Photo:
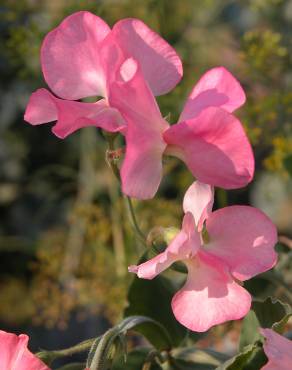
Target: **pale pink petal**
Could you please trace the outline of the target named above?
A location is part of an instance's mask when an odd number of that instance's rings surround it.
[[[1,347],[0,356],[0,370],[6,370],[13,366],[17,357],[22,355],[25,350],[27,346],[28,340],[28,336],[22,336],[20,339],[17,335],[3,331],[0,331],[0,349]]]
[[[263,347],[265,353],[269,360],[269,362],[261,370],[292,370],[292,341],[282,336],[270,329],[260,329],[261,333],[266,339]]]
[[[195,117],[203,110],[208,107],[219,107],[231,113],[245,103],[245,94],[240,84],[229,71],[222,67],[216,67],[206,72],[195,86],[188,98],[180,117],[179,122],[191,119]]]
[[[44,89],[39,89],[31,95],[25,112],[24,119],[26,121],[33,125],[37,125],[46,123],[54,121],[58,119],[58,112],[57,107],[55,103],[55,98],[48,90]]]
[[[14,334],[5,332],[6,331],[0,331],[0,370],[50,370],[47,366],[28,350],[27,346],[29,337],[23,334],[18,336]]]
[[[91,126],[98,127],[110,132],[117,132],[121,131],[125,128],[125,124],[124,120],[118,111],[114,108],[109,107],[105,100],[103,99],[95,103],[83,103],[60,100],[56,102],[58,109],[58,121],[52,130],[54,134],[60,138],[65,138],[70,134],[81,128]]]
[[[241,318],[247,314],[250,308],[251,302],[251,298],[248,292],[234,281],[232,277],[224,266],[221,261],[211,257],[200,251],[196,257],[187,261],[188,273],[187,281],[181,290],[173,297],[172,304],[172,310],[177,320],[183,325],[192,331],[203,332],[214,326],[230,320],[236,320]]]
[[[273,249],[277,241],[277,231],[275,226],[269,218],[261,211],[255,208],[247,206],[230,206],[218,210],[212,213],[207,220],[206,225],[210,240],[206,247],[209,252],[223,260],[228,265],[233,276],[241,281],[249,279],[254,276],[270,269],[274,266],[277,260],[277,255]]]
[[[59,99],[54,96],[47,89],[40,89],[31,95],[25,114],[24,119],[33,125],[42,124],[51,121],[58,121],[52,130],[55,135],[60,138],[64,138],[70,134],[83,127],[92,126],[99,127],[107,131],[112,132],[121,131],[124,127],[125,122],[119,112],[114,108],[109,107],[105,99],[103,99],[95,103],[84,103]]]
[[[193,215],[199,232],[202,230],[203,224],[208,217],[212,211],[214,200],[214,191],[213,187],[207,184],[202,183],[196,180],[188,189],[185,194],[183,201],[183,206],[184,212],[191,212]]]
[[[126,137],[126,152],[123,164],[121,169],[122,189],[123,193],[131,197],[139,199],[149,199],[153,198],[157,191],[162,178],[162,161],[163,145],[159,142],[154,134],[150,132],[144,132],[142,137],[140,130],[135,130],[133,126],[132,126]]]
[[[169,126],[162,117],[155,99],[143,77],[138,67],[132,79],[126,82],[117,82],[111,85],[109,100],[110,104],[119,110],[127,123],[125,136],[126,140],[126,152],[124,161],[121,169],[122,189],[124,193],[132,197],[143,199],[152,198],[156,193],[162,177],[162,156],[166,146],[161,133]]]
[[[164,252],[159,254],[153,258],[137,266],[133,265],[128,268],[129,272],[136,273],[139,278],[147,279],[151,280],[152,279],[165,270],[169,267],[176,261],[180,259],[179,254],[171,252],[174,248],[176,252],[186,243],[188,238],[186,232],[180,231],[176,236],[169,246]]]
[[[133,78],[137,71],[138,67],[137,61],[136,60],[132,58],[127,58],[122,64],[120,68],[120,73],[121,77],[124,82],[127,82]]]
[[[71,100],[75,100],[86,97],[93,96],[106,96],[106,80],[100,56],[100,44],[110,32],[109,26],[99,17],[87,11],[82,11],[73,14],[64,19],[61,24],[49,33],[44,39],[41,50],[41,60],[43,73],[46,81],[53,92],[60,97]]]
[[[201,237],[199,232],[197,229],[195,219],[192,213],[191,212],[187,212],[183,218],[182,229],[188,236],[188,241],[184,247],[185,248],[180,250],[181,257],[183,257],[182,254],[186,257],[181,259],[190,258],[196,255],[201,246]]]
[[[132,57],[138,61],[141,66],[145,78],[154,95],[162,95],[172,90],[181,79],[183,73],[181,60],[175,51],[167,42],[140,20],[136,19],[123,19],[115,24],[112,31],[116,39],[123,51],[126,58]]]
[[[134,265],[129,267],[129,272],[136,273],[139,278],[152,279],[170,266],[175,262],[179,260],[184,260],[196,254],[200,246],[200,237],[195,228],[195,223],[192,215],[189,213],[184,216],[182,229],[174,238],[164,252],[145,262],[137,266]]]
[[[120,47],[112,32],[106,36],[106,37],[101,43],[99,48],[100,60],[103,68],[105,79],[106,93],[106,97],[108,97],[111,83],[118,81],[124,81],[125,79],[122,73],[123,72],[129,76],[128,80],[133,76],[136,69],[135,67],[137,62],[133,60],[132,63],[129,59],[133,58],[126,58],[123,51]],[[129,69],[135,70],[130,76]]]
[[[184,161],[194,176],[201,182],[228,189],[243,187],[252,180],[254,171],[254,156],[249,141],[239,120],[234,116],[220,108],[211,107],[206,109],[197,117],[191,120],[175,124],[165,131],[163,136],[168,145],[166,153],[177,156]]]
[[[23,355],[19,363],[15,369],[16,370],[50,370],[50,368],[48,367],[39,359],[28,350],[26,350],[23,354]]]

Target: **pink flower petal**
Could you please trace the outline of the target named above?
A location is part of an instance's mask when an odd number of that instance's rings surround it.
[[[261,334],[266,337],[266,340],[263,347],[265,353],[270,361],[261,369],[263,370],[292,370],[292,341],[282,336],[270,329],[261,329]]]
[[[100,57],[100,44],[110,32],[109,26],[100,18],[89,12],[82,11],[73,14],[64,19],[60,25],[49,33],[44,39],[41,50],[41,60],[44,77],[51,90],[57,95],[65,99],[74,100],[91,96],[106,96],[106,89],[105,78],[102,63]]]
[[[122,81],[127,82],[132,79],[137,72],[138,66],[138,64],[136,60],[132,58],[127,58],[122,64],[120,68],[120,75],[122,79]]]
[[[254,159],[252,150],[249,141],[239,120],[234,116],[220,108],[210,107],[201,112],[199,116],[191,120],[175,124],[165,131],[163,137],[169,146],[166,153],[171,155],[175,155],[184,161],[194,176],[201,182],[228,189],[243,187],[252,180],[254,171]]]
[[[117,42],[112,32],[107,35],[105,39],[101,42],[99,50],[100,55],[100,59],[102,66],[105,78],[106,93],[103,97],[108,97],[109,93],[110,84],[116,81],[124,81],[122,73],[122,67],[132,58],[125,58],[124,54]],[[136,61],[128,64],[130,64],[130,70],[135,70]],[[127,75],[134,76],[134,71],[130,75],[127,70]],[[124,70],[128,68],[124,68]]]
[[[201,246],[201,238],[200,234],[197,229],[194,216],[191,212],[187,212],[184,217],[183,220],[182,225],[182,229],[188,236],[188,241],[183,250],[180,251],[182,259],[184,260],[186,258],[191,258],[196,255]]]
[[[206,72],[195,86],[188,98],[180,117],[179,122],[191,119],[197,116],[203,110],[208,107],[219,107],[231,113],[245,103],[245,94],[240,84],[233,76],[230,72],[223,67],[216,67]]]
[[[199,232],[202,230],[204,221],[207,219],[212,211],[214,200],[214,189],[209,185],[202,183],[196,180],[188,189],[185,194],[183,201],[183,206],[184,212],[191,212],[193,215]]]
[[[162,117],[155,99],[145,81],[138,67],[133,78],[126,82],[117,82],[113,84],[110,89],[111,92],[109,98],[110,104],[119,110],[127,123],[127,127],[125,135],[126,141],[126,152],[124,161],[121,169],[122,189],[124,193],[132,197],[143,199],[152,198],[156,193],[162,177],[162,156],[166,146],[161,133],[169,126]]]
[[[147,279],[151,280],[152,279],[172,265],[176,261],[180,259],[179,250],[187,241],[187,237],[186,232],[180,231],[176,236],[169,246],[164,252],[159,254],[153,258],[137,266],[133,265],[128,268],[129,272],[136,273],[139,278]]]
[[[173,89],[181,79],[183,73],[181,60],[175,51],[167,42],[140,20],[136,19],[123,19],[115,24],[112,31],[115,38],[123,51],[126,58],[132,57],[138,61],[141,66],[145,78],[154,95],[161,95],[166,93]]]
[[[145,262],[137,266],[134,265],[129,267],[129,272],[136,273],[139,278],[148,279],[152,279],[165,270],[169,267],[175,262],[179,260],[184,260],[190,256],[194,256],[197,252],[200,246],[200,237],[195,228],[195,223],[192,215],[189,213],[184,216],[182,229],[175,237],[170,244],[165,250],[164,252]]]
[[[31,95],[25,111],[24,120],[28,122],[33,125],[37,125],[46,123],[54,121],[58,119],[58,111],[55,103],[55,99],[58,100],[47,90],[42,88],[37,90]]]
[[[173,297],[172,304],[173,313],[178,321],[183,325],[192,331],[203,332],[215,325],[223,323],[227,321],[240,319],[248,313],[251,303],[251,298],[248,292],[234,281],[220,260],[213,258],[200,251],[196,258],[187,261],[188,271],[187,281],[181,290]]]
[[[223,260],[229,266],[230,270],[234,277],[242,281],[249,279],[254,276],[270,269],[275,265],[277,259],[277,255],[273,249],[277,241],[277,232],[276,228],[269,218],[261,211],[255,208],[247,206],[230,206],[213,212],[207,220],[206,226],[211,241],[206,245],[208,251]]]
[[[52,130],[55,135],[60,138],[64,138],[70,134],[83,127],[92,126],[99,127],[111,132],[121,131],[124,126],[124,120],[116,109],[110,108],[104,99],[101,100],[95,103],[84,103],[59,99],[54,96],[47,89],[39,89],[31,95],[25,114],[24,119],[33,125],[41,124],[52,121],[58,120],[58,121]]]
[[[50,370],[45,364],[29,351],[27,347],[29,337],[23,334],[18,336],[14,334],[5,332],[6,331],[0,331],[0,370],[6,370],[10,369],[17,370]]]

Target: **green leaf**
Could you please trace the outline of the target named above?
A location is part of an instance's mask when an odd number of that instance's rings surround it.
[[[248,314],[245,317],[242,322],[242,326],[241,330],[240,337],[239,349],[242,350],[247,346],[254,343],[261,338],[261,336],[259,332],[260,324],[256,315],[254,311],[250,310]]]
[[[140,315],[132,315],[134,316],[127,317],[119,324],[116,326],[119,330],[121,332],[125,332],[134,328],[144,323],[156,325],[156,331],[157,329],[162,330],[162,334],[165,338],[164,339],[170,342],[170,338],[165,328],[157,321],[156,320],[146,316]]]
[[[141,370],[151,350],[150,348],[139,348],[130,352],[127,356],[127,360],[125,362],[123,356],[118,357],[115,361],[112,367],[112,370]],[[153,363],[150,368],[150,370],[162,370],[162,369],[157,363]]]
[[[178,289],[173,284],[171,280],[163,276],[158,276],[152,280],[146,280],[135,277],[129,289],[128,296],[128,306],[124,313],[125,318],[130,315],[144,315],[153,319],[161,323],[165,327],[166,327],[171,338],[172,345],[177,346],[189,335],[189,338],[195,340],[203,336],[202,334],[190,333],[176,320],[171,309],[171,302],[172,298]],[[158,349],[162,350],[167,348],[169,345],[157,330],[149,325],[143,325],[137,330],[142,334]]]
[[[83,363],[71,363],[73,364],[68,364],[61,367],[56,370],[84,370],[85,366],[85,364]]]
[[[182,359],[186,361],[197,362],[208,364],[216,365],[217,366],[221,363],[229,359],[230,356],[228,356],[222,353],[209,349],[200,349],[192,347],[184,347],[182,348],[177,348],[171,351],[171,355],[176,359]]]
[[[41,359],[44,363],[50,366],[54,361],[55,359],[63,357],[71,356],[76,353],[79,353],[84,352],[89,350],[94,342],[99,339],[92,338],[84,341],[73,346],[65,349],[49,351],[44,350],[40,352],[37,353],[36,356]]]
[[[155,329],[169,346],[171,345],[170,338],[165,328],[161,324],[150,318],[145,316],[138,316],[136,315],[125,318],[121,323],[110,329],[104,334],[99,338],[93,344],[88,356],[87,363],[87,367],[93,370],[104,370],[108,369],[117,351],[114,345],[120,344],[124,342],[125,338],[122,338],[126,335],[127,331],[133,329],[142,324],[146,324],[150,325],[155,328]],[[125,351],[123,355],[126,355]]]
[[[266,280],[271,282],[272,284],[278,288],[279,287],[281,287],[284,291],[287,298],[290,303],[292,304],[292,289],[290,285],[286,282],[281,272],[274,269],[266,272],[260,275],[262,277],[260,278],[266,279]]]
[[[161,339],[164,344],[164,348],[170,349],[172,345],[172,340],[170,336],[169,331],[164,328],[166,327],[158,321],[153,318],[143,315],[131,315],[133,316],[126,317],[118,327],[121,332],[125,332],[131,329],[134,329],[139,332],[141,327],[146,328],[150,330],[154,330],[157,336]]]
[[[36,354],[36,355],[40,360],[46,364],[46,365],[51,366],[52,362],[59,356],[55,355],[53,351],[52,352],[48,351],[42,351]]]
[[[87,365],[88,367],[91,363],[95,354],[97,347],[102,337],[101,335],[100,337],[96,338],[92,345],[88,354],[87,361]]]
[[[194,348],[195,347],[188,347],[186,348],[178,348],[171,351],[171,355],[174,360],[176,365],[183,369],[213,370],[223,362],[230,358],[224,354],[211,350],[206,349],[206,350]]]
[[[271,328],[279,332],[279,333],[283,332],[285,325],[291,316],[292,314],[292,310],[289,304],[283,303],[279,300],[268,297],[265,301],[257,300],[253,301],[251,310],[248,314],[243,321],[240,339],[240,349],[242,349],[247,345],[253,343],[261,338],[259,331],[259,327],[266,328]]]
[[[266,364],[268,360],[264,352],[263,348],[259,346],[260,347],[255,348],[251,355],[248,359],[247,363],[243,366],[243,370],[260,370]],[[235,370],[235,368],[231,369],[234,370]]]
[[[285,328],[286,325],[292,315],[291,311],[290,313],[287,313],[280,321],[275,323],[272,325],[272,329],[281,334],[284,332]]]
[[[290,176],[292,176],[292,154],[289,155],[285,157],[283,162],[284,164],[285,169],[286,169]]]
[[[257,344],[252,344],[248,346],[240,353],[224,363],[216,368],[216,370],[260,370],[265,363],[267,362],[267,358],[266,358],[263,350],[259,342],[255,343]]]
[[[168,365],[167,370],[215,370],[216,368],[216,366],[208,364],[196,363],[193,362],[180,359],[175,359],[175,360],[173,363]]]
[[[286,319],[288,314],[289,316],[292,314],[292,310],[289,304],[284,303],[277,299],[271,298],[273,297],[269,297],[263,301],[253,301],[252,308],[256,314],[258,320],[261,327],[266,328],[273,328],[273,326],[281,323],[283,319]]]

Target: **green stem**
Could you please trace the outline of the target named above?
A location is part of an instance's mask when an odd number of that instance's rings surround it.
[[[227,206],[228,204],[228,196],[226,190],[225,190],[221,188],[217,188],[217,203],[218,201],[219,208],[223,208]]]
[[[96,338],[93,338],[86,340],[70,348],[57,351],[54,351],[54,353],[58,353],[60,355],[64,356],[68,356],[72,355],[76,353],[83,352],[91,348],[92,345]]]
[[[133,227],[135,231],[135,232],[143,244],[146,246],[146,238],[144,234],[140,228],[138,224],[131,198],[128,196],[126,196],[129,212],[132,222]],[[108,162],[114,174],[119,181],[120,181],[120,174],[119,169],[117,165],[114,161],[108,161]],[[110,151],[114,151],[115,149],[114,143],[115,137],[116,136],[113,136],[105,135],[108,145],[108,147]]]
[[[120,174],[119,169],[117,165],[114,161],[110,160],[107,160],[107,162],[112,170],[116,178],[120,181]],[[108,147],[109,151],[113,151],[115,150],[114,143],[116,137],[114,136],[106,135],[105,137],[107,141],[108,145]]]
[[[107,361],[107,354],[116,337],[118,333],[118,331],[117,326],[113,328],[109,329],[102,337],[97,346],[93,357],[91,363],[87,363],[87,366],[91,365],[89,366],[90,370],[101,370],[105,368],[104,366],[106,361]]]
[[[144,234],[140,228],[138,224],[134,209],[133,205],[132,200],[129,196],[126,196],[127,202],[129,209],[129,211],[134,229],[136,233],[145,246],[146,246],[146,238]]]
[[[143,365],[142,370],[150,370],[152,366],[153,363],[155,363],[156,358],[159,359],[160,362],[164,362],[163,361],[161,354],[157,350],[153,350],[149,352]]]
[[[183,370],[183,369],[172,356],[169,356],[168,360],[169,364],[171,367],[171,369],[176,370]]]
[[[93,338],[84,341],[72,347],[60,350],[50,351],[42,351],[37,353],[36,356],[38,357],[46,363],[51,364],[56,358],[70,356],[74,354],[83,352],[89,350],[96,339],[97,338]]]

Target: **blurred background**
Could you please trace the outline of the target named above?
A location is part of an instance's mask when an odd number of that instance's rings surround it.
[[[86,128],[64,140],[57,139],[50,131],[50,124],[33,127],[23,121],[23,114],[31,92],[45,85],[40,67],[39,52],[43,37],[66,16],[78,10],[88,10],[100,16],[110,25],[124,17],[138,17],[158,32],[175,48],[183,60],[184,78],[174,91],[158,99],[162,113],[174,124],[192,87],[209,67],[224,65],[240,80],[247,94],[247,104],[236,113],[244,124],[255,151],[257,171],[253,183],[244,189],[226,192],[218,188],[216,195],[216,208],[232,204],[251,204],[264,210],[278,226],[281,243],[276,247],[281,251],[280,262],[286,285],[291,287],[292,277],[290,273],[292,240],[292,0],[221,0],[142,0],[0,0],[0,95],[0,328],[5,330],[28,333],[31,337],[31,348],[35,351],[40,348],[53,349],[68,346],[89,337],[94,337],[119,320],[127,303],[127,290],[132,278],[127,272],[127,265],[136,262],[143,249],[133,232],[126,203],[120,193],[119,185],[105,161],[106,143],[101,133],[93,128]],[[165,176],[156,199],[144,202],[133,202],[140,227],[146,234],[154,227],[179,227],[182,215],[181,203],[184,192],[193,180],[182,163],[173,159],[167,159],[164,164]],[[274,287],[264,279],[257,278],[246,286],[258,298],[271,291],[285,300],[288,294],[285,289]],[[239,322],[228,327],[229,333],[221,347],[232,350]],[[216,341],[223,329],[217,327],[200,345],[216,345]]]

